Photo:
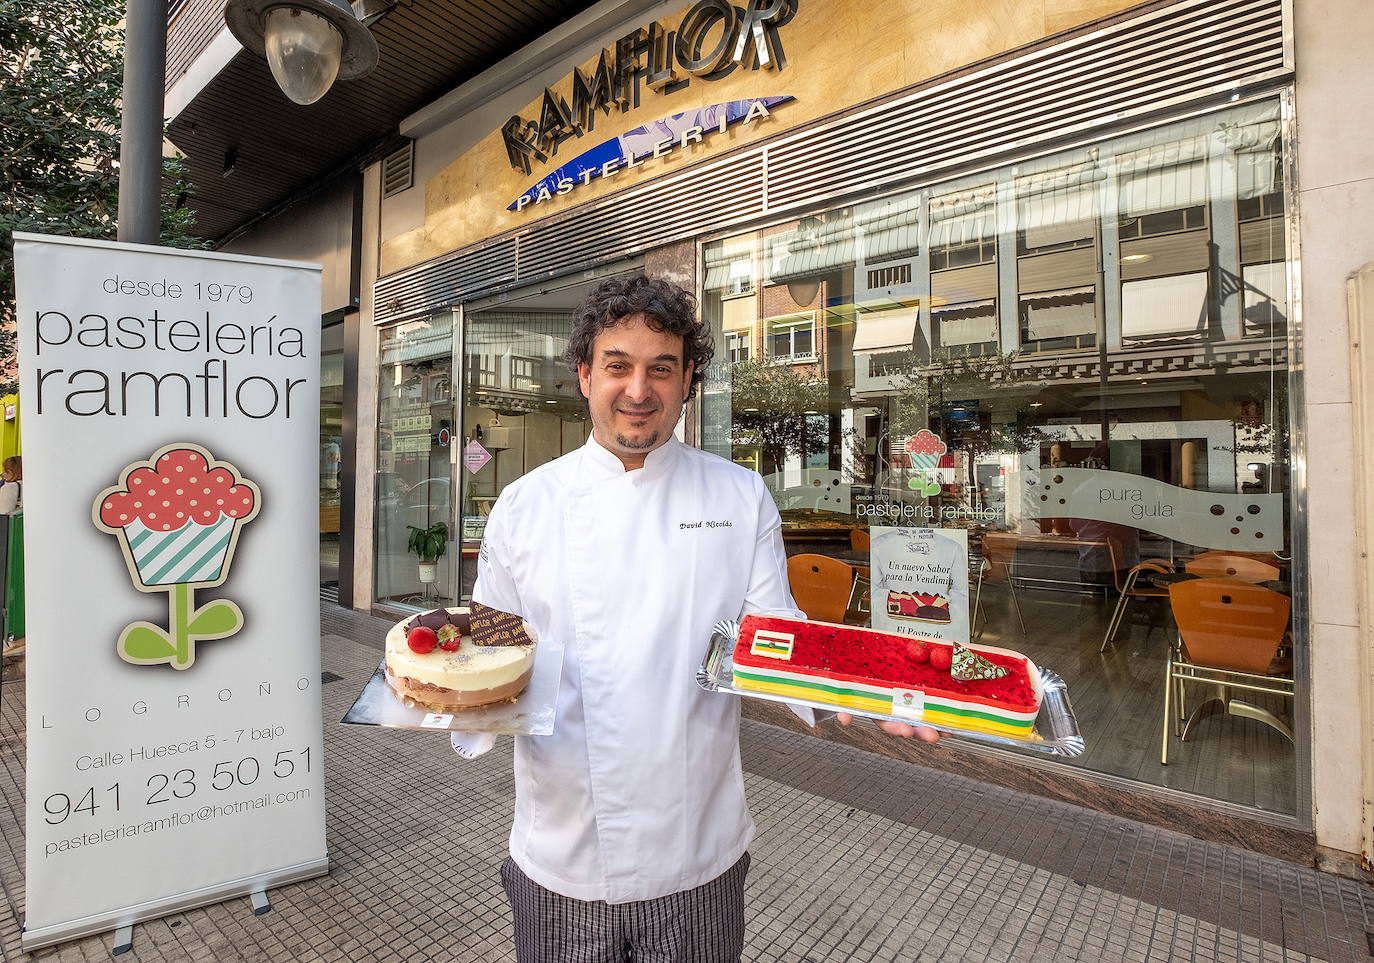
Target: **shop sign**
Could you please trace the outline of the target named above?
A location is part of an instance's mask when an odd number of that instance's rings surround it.
[[[605,115],[638,107],[642,87],[664,96],[686,89],[694,80],[711,81],[727,76],[739,67],[780,70],[787,66],[780,31],[795,16],[798,0],[749,0],[745,6],[735,7],[725,0],[700,0],[691,7],[674,30],[667,30],[657,21],[633,30],[602,51],[590,75],[577,68],[560,84],[544,90],[537,119],[513,115],[501,130],[510,165],[524,174],[532,173],[534,163],[543,164],[556,155],[562,143],[570,138],[579,138],[594,130],[598,112]]]
[[[317,587],[318,541],[313,525],[319,493],[319,265],[17,233],[15,239],[20,380],[26,468],[45,483],[26,491],[27,689],[26,950],[326,872]]]
[[[398,434],[394,436],[392,448],[395,453],[422,453],[430,451],[433,446],[433,436],[428,432],[414,434]]]
[[[872,526],[870,555],[872,628],[884,631],[945,642],[969,644],[969,584],[967,531],[957,528]]]
[[[724,133],[732,126],[749,124],[768,118],[774,108],[795,100],[789,94],[720,103],[664,118],[635,128],[599,144],[563,165],[531,186],[506,208],[514,212],[566,195],[598,178],[609,178]]]
[[[493,456],[481,443],[474,439],[467,444],[463,451],[464,466],[474,475],[490,462]]]
[[[1023,518],[1064,518],[1093,520],[1136,528],[1190,545],[1233,551],[1282,551],[1284,547],[1283,493],[1235,494],[1186,489],[1138,475],[1101,469],[1065,468],[1041,469],[1026,465],[1019,474]]]

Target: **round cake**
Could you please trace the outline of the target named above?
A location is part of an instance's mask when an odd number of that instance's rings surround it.
[[[515,697],[527,686],[533,671],[535,645],[528,626],[522,625],[527,643],[480,645],[473,638],[471,617],[467,608],[438,609],[394,624],[386,638],[386,679],[401,697],[420,706],[442,711],[486,705]]]

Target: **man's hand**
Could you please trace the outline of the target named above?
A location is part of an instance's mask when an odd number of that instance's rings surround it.
[[[939,731],[926,726],[913,726],[898,722],[882,720],[877,722],[879,728],[891,735],[902,738],[916,738],[923,742],[932,743],[939,741],[941,735]],[[852,724],[853,718],[852,714],[839,711],[836,715],[836,721],[843,726],[848,726]]]

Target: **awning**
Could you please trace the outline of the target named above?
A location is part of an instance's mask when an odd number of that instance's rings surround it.
[[[1182,209],[1206,204],[1209,199],[1207,167],[1204,159],[1190,162],[1154,167],[1122,177],[1119,186],[1119,211],[1122,216],[1138,216],[1152,212]]]
[[[755,235],[751,234],[726,239],[708,246],[704,253],[705,278],[703,287],[707,291],[730,290],[735,288],[738,279],[754,276]]]
[[[818,280],[831,273],[852,268],[855,262],[853,227],[851,221],[835,212],[825,221],[812,217],[803,218],[796,230],[768,238],[769,279],[777,284],[803,280]]]
[[[854,223],[863,233],[864,260],[869,264],[913,256],[919,252],[921,244],[920,228],[921,198],[920,193],[909,193],[895,198],[891,198],[855,211]]]
[[[449,359],[452,354],[453,335],[451,322],[447,316],[443,318],[403,325],[394,338],[382,342],[380,364],[414,363],[425,360]]]
[[[853,348],[854,354],[868,354],[898,350],[910,350],[914,345],[915,335],[919,317],[919,301],[913,301],[908,304],[889,302],[881,309],[866,309],[863,305],[856,306],[854,319],[856,327]]]
[[[1099,208],[1099,184],[1106,179],[1106,174],[1093,160],[1078,164],[1034,173],[1016,178],[1014,188],[1018,203],[1018,227],[1028,232],[1027,246],[1036,247],[1055,242],[1047,237],[1037,242],[1029,236],[1029,232],[1038,232],[1084,222],[1097,223]]]
[[[1095,289],[1089,287],[1044,297],[1023,298],[1022,303],[1026,310],[1025,325],[1025,337],[1029,340],[1041,340],[1053,338],[1072,337],[1095,334],[1096,330]]]
[[[988,184],[930,199],[930,248],[960,245],[995,236],[996,231],[995,212],[996,185]]]
[[[1128,282],[1122,284],[1122,337],[1129,339],[1141,339],[1191,336],[1202,332],[1206,325],[1207,272],[1196,272]]]

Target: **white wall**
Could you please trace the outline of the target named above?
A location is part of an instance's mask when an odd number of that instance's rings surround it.
[[[1357,604],[1358,553],[1374,546],[1357,544],[1355,519],[1356,443],[1353,433],[1346,277],[1374,257],[1374,93],[1370,51],[1374,49],[1374,22],[1367,0],[1295,0],[1298,184],[1305,387],[1306,471],[1309,529],[1312,638],[1311,653],[1314,828],[1319,846],[1354,854],[1361,848],[1361,783],[1357,769],[1371,734],[1361,721],[1365,689],[1361,677],[1362,647],[1370,645]]]
[[[353,307],[350,291],[351,255],[355,180],[344,176],[336,182],[235,238],[220,249],[230,252],[319,263],[323,266],[321,315]]]

